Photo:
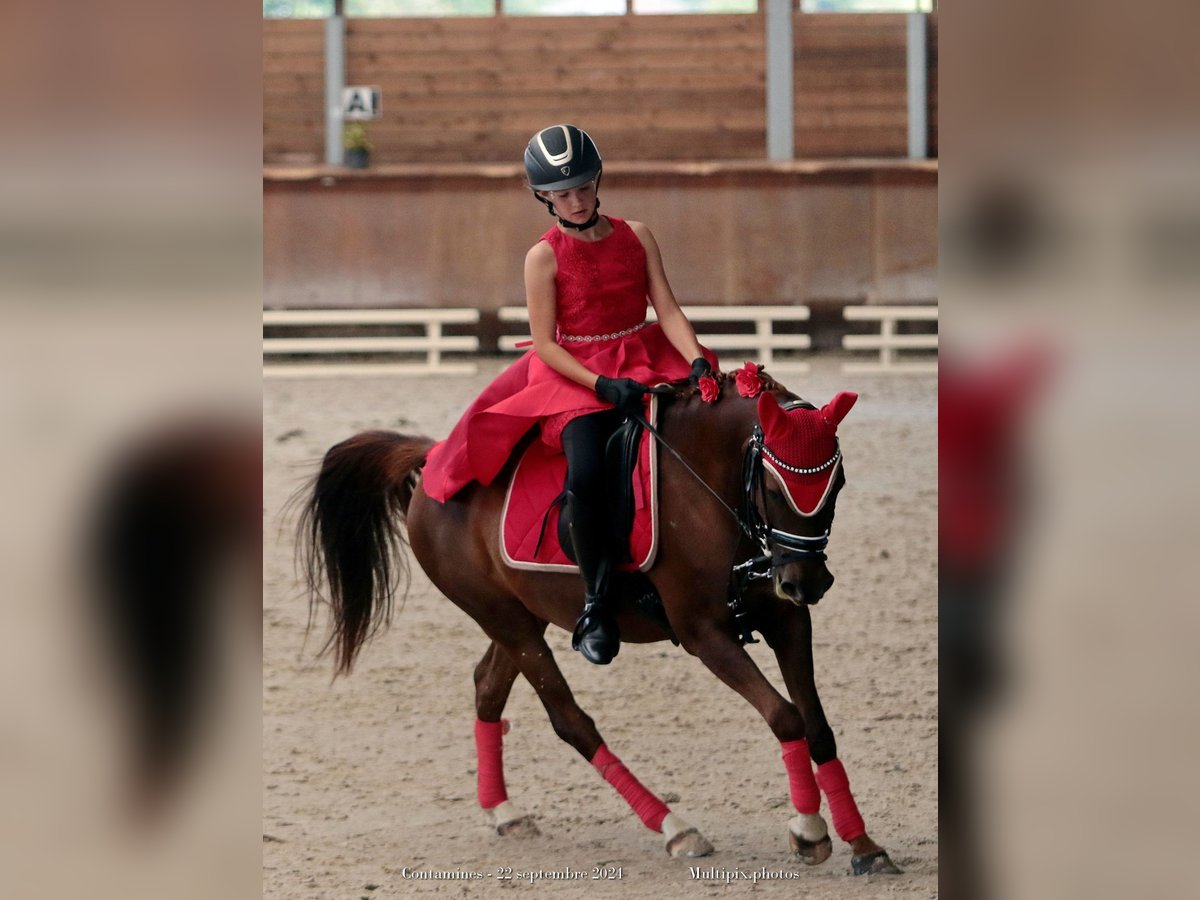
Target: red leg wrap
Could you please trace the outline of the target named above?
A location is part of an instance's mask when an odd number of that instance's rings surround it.
[[[668,815],[669,809],[663,802],[644,787],[628,770],[622,762],[602,744],[590,762],[610,784],[615,788],[631,807],[645,825],[653,831],[660,832],[663,819]]]
[[[502,751],[502,736],[504,732],[504,722],[487,722],[477,719],[475,725],[475,739],[477,754],[477,786],[479,803],[484,810],[491,809],[508,799],[503,776]]]
[[[818,766],[816,772],[816,780],[827,797],[835,830],[842,840],[848,842],[866,833],[865,825],[851,793],[847,775],[840,760],[835,759]]]
[[[821,793],[813,773],[810,755],[806,739],[793,741],[781,742],[783,761],[787,772],[792,803],[798,812],[806,814],[815,814],[820,811]]]

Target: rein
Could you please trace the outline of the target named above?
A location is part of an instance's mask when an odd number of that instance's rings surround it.
[[[640,412],[626,413],[645,428],[718,502],[729,514],[742,534],[759,548],[759,553],[732,567],[727,603],[734,617],[741,644],[760,643],[753,635],[753,628],[743,602],[743,593],[748,582],[770,578],[774,568],[805,559],[825,560],[830,531],[814,537],[795,534],[776,528],[770,522],[767,511],[767,495],[762,457],[766,450],[761,426],[756,422],[743,459],[743,486],[741,512],[735,511],[699,474]],[[651,393],[674,394],[674,388],[652,388]]]
[[[700,485],[704,487],[731,516],[741,532],[748,538],[752,540],[758,540],[756,535],[737,512],[697,473],[675,448],[670,445],[656,428],[639,412],[626,412],[643,427],[667,450],[673,455],[676,459],[693,477]],[[674,395],[674,388],[651,388],[650,393],[669,394]]]

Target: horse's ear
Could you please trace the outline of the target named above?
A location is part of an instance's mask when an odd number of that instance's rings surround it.
[[[856,402],[859,394],[852,392],[839,392],[821,411],[822,415],[826,421],[835,426],[841,422]]]
[[[757,407],[759,421],[764,431],[770,434],[781,422],[786,420],[786,415],[779,405],[776,399],[772,393],[765,391],[759,395]]]

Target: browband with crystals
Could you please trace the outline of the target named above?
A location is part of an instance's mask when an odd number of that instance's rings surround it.
[[[812,475],[827,469],[836,464],[840,457],[840,442],[832,457],[824,463],[818,466],[810,468],[795,467],[783,462],[763,443],[762,447],[763,453],[776,465],[789,472],[800,475]]]

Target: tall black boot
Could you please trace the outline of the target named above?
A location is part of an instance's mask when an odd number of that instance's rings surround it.
[[[607,547],[609,537],[605,525],[604,510],[582,502],[573,492],[567,492],[566,499],[570,535],[577,563],[585,584],[585,601],[583,611],[573,632],[572,648],[581,652],[588,661],[600,665],[609,664],[619,651],[619,630],[609,604],[609,579],[612,563]]]

